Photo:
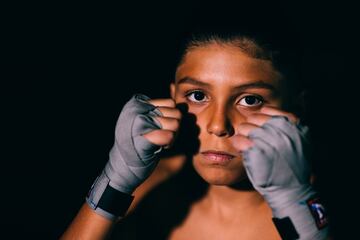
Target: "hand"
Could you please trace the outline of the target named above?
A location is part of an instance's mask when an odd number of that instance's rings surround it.
[[[243,153],[244,160],[244,165],[249,178],[256,190],[262,195],[269,205],[272,210],[274,218],[282,219],[288,217],[290,218],[301,238],[310,239],[322,239],[313,236],[322,236],[327,233],[320,233],[316,227],[320,228],[326,225],[326,219],[313,218],[312,214],[309,209],[308,200],[315,199],[316,193],[310,183],[310,168],[308,160],[309,144],[308,128],[299,124],[299,119],[293,114],[271,107],[263,107],[260,112],[249,116],[246,123],[242,123],[237,129],[237,135],[233,137],[232,141],[236,149]]]
[[[159,159],[158,155],[161,151],[163,147],[167,147],[172,144],[179,126],[181,115],[180,111],[176,109],[174,101],[170,99],[165,99],[151,100],[144,95],[136,94],[124,105],[117,122],[115,132],[115,142],[110,152],[108,161],[102,173],[95,182],[88,195],[87,201],[93,209],[97,208],[97,205],[108,186],[122,193],[130,195],[141,183],[145,181],[155,168]],[[108,214],[102,213],[105,217]]]
[[[173,141],[178,128],[181,115],[180,111],[175,108],[175,102],[171,99],[165,99],[151,100],[143,95],[135,95],[124,107],[118,119],[115,134],[115,143],[110,153],[110,157],[109,162],[105,170],[108,176],[114,174],[110,182],[117,189],[122,192],[131,194],[135,189],[138,186],[149,176],[156,166],[158,161],[158,154],[162,149],[162,147],[168,147]]]
[[[286,112],[270,107],[263,107],[259,113],[255,113],[248,117],[247,122],[240,124],[237,129],[237,135],[233,140],[234,146],[243,153],[244,159],[244,163],[248,176],[255,188],[264,195],[271,189],[271,192],[284,189],[297,189],[301,186],[306,186],[310,185],[310,169],[307,157],[309,145],[308,132],[308,128],[299,124],[299,120],[294,114]]]

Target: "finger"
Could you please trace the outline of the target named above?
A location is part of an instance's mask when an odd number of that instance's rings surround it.
[[[250,115],[246,118],[247,122],[258,126],[261,126],[266,122],[273,116],[262,113],[254,113]]]
[[[160,123],[163,130],[167,130],[174,131],[174,132],[178,130],[180,125],[180,120],[175,118],[163,117],[155,117]]]
[[[168,107],[175,108],[175,104],[176,105],[174,100],[169,98],[167,99],[152,99],[148,101],[151,104],[157,107]]]
[[[147,140],[156,145],[161,146],[165,146],[169,145],[173,141],[175,134],[173,131],[168,130],[156,129],[158,130],[154,130],[143,135]]]
[[[161,112],[163,117],[175,118],[176,119],[181,119],[181,111],[178,109],[170,107],[157,107],[157,109]]]
[[[245,136],[238,134],[240,135],[236,135],[230,138],[230,140],[234,147],[237,151],[242,152],[247,150],[253,146],[253,142]]]
[[[266,107],[261,108],[260,112],[271,116],[284,116],[288,118],[291,122],[296,124],[297,123],[299,122],[299,119],[295,114],[278,109],[278,108],[266,106]]]
[[[259,126],[251,123],[245,122],[246,123],[241,123],[237,128],[237,132],[235,133],[240,134],[247,137],[251,131],[257,128],[259,128]]]

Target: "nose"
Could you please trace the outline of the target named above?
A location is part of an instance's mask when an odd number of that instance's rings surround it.
[[[209,109],[209,116],[208,114],[209,120],[207,126],[207,131],[210,135],[211,134],[215,135],[219,137],[228,137],[233,135],[234,133],[234,128],[231,119],[231,110],[230,110],[225,106],[223,107],[214,107],[213,109]]]

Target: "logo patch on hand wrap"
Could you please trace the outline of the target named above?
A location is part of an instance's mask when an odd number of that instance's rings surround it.
[[[307,204],[314,218],[318,229],[321,229],[328,225],[328,219],[327,214],[325,208],[320,201],[320,199],[319,198],[315,198],[307,201]]]

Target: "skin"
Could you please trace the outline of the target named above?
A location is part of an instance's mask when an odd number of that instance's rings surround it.
[[[281,91],[281,74],[274,69],[270,61],[251,58],[244,53],[240,49],[230,45],[213,43],[192,49],[185,55],[184,60],[177,70],[175,82],[171,86],[171,93],[172,99],[156,99],[151,101],[164,115],[158,118],[163,128],[143,135],[150,141],[156,144],[168,147],[173,144],[179,128],[181,117],[180,111],[176,108],[176,104],[185,104],[188,108],[189,113],[196,117],[196,124],[200,130],[198,137],[200,141],[199,151],[194,154],[192,162],[195,169],[203,179],[209,183],[208,193],[201,199],[193,204],[188,215],[180,225],[172,231],[170,239],[185,239],[190,236],[195,239],[281,239],[271,220],[271,210],[260,194],[254,190],[244,189],[238,186],[247,179],[241,153],[254,144],[247,138],[249,132],[265,123],[271,116],[278,115],[286,116],[293,122],[299,121],[296,116],[281,109],[284,102]],[[85,204],[79,212],[61,239],[104,239],[114,223],[98,215]],[[134,193],[135,199],[128,212],[132,211],[140,200],[155,186],[180,169],[185,158],[181,156],[177,156],[166,161],[161,160],[154,172]],[[210,150],[222,151],[235,156],[227,165],[214,165],[207,162],[203,152]]]
[[[203,179],[207,181],[210,185],[208,193],[202,200],[195,204],[183,224],[174,231],[171,239],[180,239],[190,233],[200,238],[213,239],[218,239],[218,232],[226,235],[220,235],[222,239],[232,238],[240,235],[245,239],[280,239],[271,221],[271,210],[258,192],[239,189],[235,186],[246,179],[246,173],[242,159],[242,152],[251,147],[253,143],[247,138],[250,131],[261,126],[274,115],[286,116],[293,122],[299,121],[295,115],[281,110],[284,100],[280,91],[281,87],[281,74],[274,69],[270,61],[262,60],[249,57],[239,49],[230,45],[212,43],[193,49],[186,54],[183,62],[177,69],[175,83],[171,85],[171,94],[176,103],[186,103],[190,113],[196,116],[196,123],[200,129],[199,137],[200,141],[199,151],[193,157],[193,166]],[[222,151],[235,156],[226,166],[209,164],[202,152],[211,150]],[[264,226],[261,234],[255,226]],[[204,223],[199,227],[198,221]]]
[[[265,123],[273,115],[283,115],[288,117],[294,122],[298,120],[293,114],[280,110],[283,102],[280,90],[281,76],[273,67],[270,61],[256,59],[249,57],[237,48],[232,46],[214,44],[193,49],[186,55],[182,65],[178,67],[175,83],[171,87],[172,96],[176,103],[187,103],[190,112],[196,116],[198,125],[201,131],[199,136],[200,142],[199,152],[193,158],[194,167],[203,178],[211,184],[218,185],[230,185],[240,181],[245,178],[245,170],[242,163],[241,151],[245,150],[253,144],[247,137],[249,132]],[[210,166],[205,162],[201,153],[210,150],[223,151],[236,156],[226,167]],[[193,98],[196,93],[201,96],[201,100]],[[252,104],[247,103],[245,97],[253,100]],[[236,136],[236,144],[232,141]]]

